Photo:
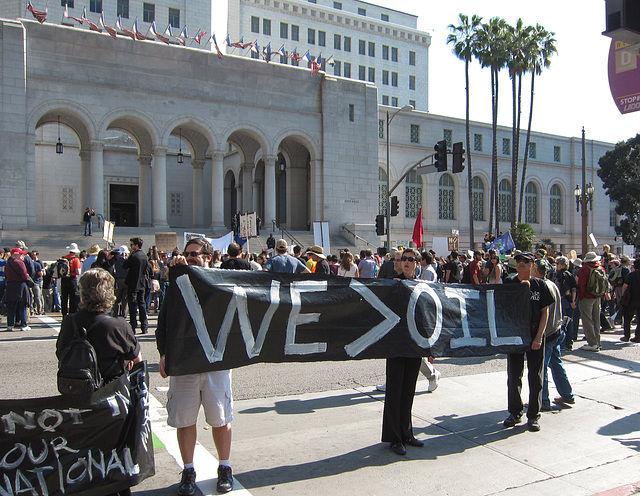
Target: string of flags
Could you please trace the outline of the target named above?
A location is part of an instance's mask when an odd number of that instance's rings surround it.
[[[117,19],[114,27],[106,25],[104,21],[104,12],[100,13],[98,25],[87,18],[86,7],[83,8],[82,17],[71,16],[68,11],[68,6],[65,2],[63,17],[75,21],[80,25],[87,24],[91,30],[100,33],[104,32],[116,40],[118,31],[128,36],[133,40],[152,41],[154,38],[168,45],[173,41],[185,47],[188,40],[192,40],[200,45],[207,32],[199,29],[195,36],[188,36],[186,25],[177,36],[173,34],[172,27],[169,23],[163,33],[158,32],[155,21],[153,21],[146,32],[152,34],[153,38],[148,37],[139,30],[137,16],[130,30],[123,27],[120,14]],[[296,48],[288,54],[283,44],[278,50],[272,51],[270,42],[261,50],[256,40],[245,44],[243,36],[238,42],[231,42],[229,34],[224,41],[228,47],[235,49],[249,50],[259,55],[265,62],[269,63],[273,56],[287,57],[296,62],[304,61],[308,63],[312,76],[316,76],[322,69],[323,63],[332,67],[336,64],[333,55],[324,61],[321,53],[316,57],[311,56],[309,50],[302,56],[298,55]],[[31,12],[35,19],[42,24],[46,21],[48,10],[46,5],[44,11],[35,10],[30,0],[28,0],[26,10]],[[213,32],[205,43],[210,44],[215,48],[218,58],[222,58],[223,54],[219,47],[215,34]]]

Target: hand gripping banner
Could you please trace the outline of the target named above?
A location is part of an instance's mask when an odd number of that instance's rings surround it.
[[[274,363],[427,356],[472,356],[522,352],[530,346],[530,291],[526,284],[492,285],[449,285],[406,280],[356,279],[310,274],[303,275],[176,266],[170,270],[170,283],[159,322],[159,332],[165,334],[167,372],[172,376],[234,368],[260,362]]]
[[[0,495],[58,496],[63,495],[99,496],[118,492],[139,483],[154,474],[154,456],[150,421],[148,413],[148,378],[145,361],[136,365],[131,373],[111,382],[83,400],[61,396],[34,399],[0,400]]]

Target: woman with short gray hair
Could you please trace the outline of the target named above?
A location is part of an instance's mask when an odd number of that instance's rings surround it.
[[[115,280],[106,270],[99,268],[93,268],[82,274],[78,281],[80,298],[79,311],[64,317],[56,346],[56,356],[60,359],[69,343],[74,337],[76,327],[81,327],[87,330],[87,339],[95,349],[101,374],[106,384],[132,368],[133,364],[142,361],[140,345],[137,341],[129,323],[122,317],[112,317],[108,315],[115,301],[114,289]]]

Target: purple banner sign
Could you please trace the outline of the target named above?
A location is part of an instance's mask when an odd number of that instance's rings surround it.
[[[612,40],[610,48],[608,64],[608,71],[610,87],[613,98],[620,112],[623,114],[634,112],[640,110],[640,69],[639,56],[632,52],[625,50],[629,45],[620,41]]]

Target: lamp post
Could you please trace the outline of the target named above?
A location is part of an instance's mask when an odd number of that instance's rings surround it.
[[[390,212],[390,140],[389,135],[390,123],[397,114],[404,111],[410,111],[414,110],[413,105],[406,105],[391,114],[387,109],[386,116],[386,177],[386,184],[387,188],[386,201],[386,213],[387,235],[387,252],[390,253],[391,249],[390,222],[391,217]]]
[[[584,257],[587,251],[588,212],[587,208],[587,204],[589,204],[589,211],[591,211],[593,202],[594,188],[591,182],[586,183],[586,172],[585,149],[585,131],[583,127],[582,132],[582,188],[578,184],[573,192],[576,200],[576,206],[577,212],[581,212],[582,222],[582,256]]]

